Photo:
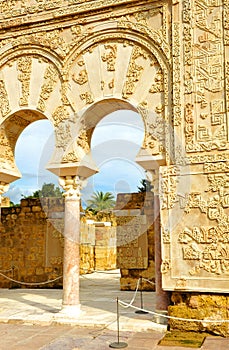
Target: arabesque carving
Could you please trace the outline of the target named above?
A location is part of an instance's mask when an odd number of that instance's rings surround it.
[[[167,286],[174,289],[201,290],[212,287],[213,290],[223,290],[226,282],[229,271],[229,181],[228,162],[221,162],[221,167],[219,163],[208,163],[204,165],[204,172],[201,174],[196,174],[191,171],[191,175],[183,174],[181,168],[178,176],[176,189],[172,187],[176,199],[172,206],[165,205],[161,208],[165,211],[162,217],[162,240],[164,249],[163,258],[164,261],[171,260],[171,271],[168,275],[166,268],[166,276],[164,280]],[[186,280],[185,285],[177,288],[177,284],[176,279],[179,275]],[[171,210],[170,214],[174,219],[177,218],[176,223],[171,226],[168,221],[168,217],[166,211]],[[165,176],[171,178],[166,184],[173,182],[174,174],[167,175],[168,170],[164,172],[162,186],[164,185],[164,180]],[[217,276],[221,277],[214,288],[210,285],[215,281]],[[161,203],[168,203],[167,197],[161,197]],[[169,193],[168,184],[163,192]],[[178,266],[176,260],[179,257],[180,262]],[[165,232],[170,232],[170,240],[166,233]],[[188,186],[192,188],[187,192]],[[221,168],[225,172],[219,172]],[[174,217],[175,213],[180,216]]]
[[[117,55],[117,45],[115,44],[105,44],[104,46],[105,50],[109,50],[109,52],[107,54],[103,54],[102,57],[102,61],[107,63],[107,71],[115,71],[115,63]]]
[[[184,77],[186,106],[192,105],[193,110],[192,115],[193,123],[187,122],[187,107],[186,108],[186,147],[186,152],[208,152],[212,150],[223,150],[228,149],[228,122],[226,115],[228,104],[224,105],[228,99],[227,59],[224,63],[224,50],[225,40],[224,27],[226,31],[228,26],[224,24],[227,17],[227,4],[224,9],[224,17],[220,16],[222,5],[220,1],[194,1],[193,5],[190,1],[184,1],[184,20],[185,24],[183,29],[184,41],[184,58],[185,72]],[[195,24],[194,28],[193,26],[192,17]]]
[[[194,208],[198,208],[201,213],[205,214],[212,225],[206,226],[201,225],[190,227],[192,228],[185,227],[178,237],[178,242],[182,245],[183,255],[183,259],[189,261],[196,260],[195,266],[188,271],[192,275],[199,275],[202,269],[212,274],[220,275],[229,272],[229,217],[228,213],[229,203],[229,173],[215,173],[207,176],[209,187],[205,190],[214,194],[207,199],[203,199],[201,193],[191,193],[188,197],[185,212],[190,212]]]
[[[67,107],[65,106],[58,106],[52,115],[53,123],[54,121],[54,126],[57,127],[60,123],[69,119],[70,115]]]
[[[86,92],[81,94],[80,97],[83,101],[84,100],[86,104],[92,104],[94,101],[94,99],[91,92],[87,91]]]
[[[173,208],[175,203],[177,200],[177,183],[178,181],[177,176],[179,172],[178,173],[178,168],[174,166],[171,166],[161,172],[161,187],[162,191],[161,200],[162,205],[161,208],[164,209],[166,208],[169,209]]]
[[[0,198],[2,194],[8,191],[9,187],[9,184],[2,181],[0,181]],[[0,204],[1,202],[1,197],[0,199]]]
[[[173,106],[174,104],[173,113],[173,122],[174,126],[176,126],[180,125],[181,121],[181,93],[180,89],[181,83],[181,68],[180,55],[181,57],[180,50],[181,50],[180,45],[180,23],[175,22],[177,23],[173,23],[173,36],[172,34],[173,42],[173,94]]]
[[[2,116],[3,117],[4,117],[10,112],[10,108],[8,96],[5,85],[3,78],[2,80],[1,78],[0,83],[0,101],[1,107],[0,112]]]
[[[32,67],[32,57],[26,56],[24,57],[19,57],[17,61],[18,76],[18,80],[20,81],[22,86],[21,88],[22,92],[22,96],[20,99],[20,105],[23,106],[28,105],[28,100],[30,89],[30,83]]]
[[[79,135],[77,139],[77,145],[82,148],[85,152],[86,153],[88,153],[90,150],[89,142],[87,132],[87,131],[85,128],[81,130]]]
[[[46,70],[44,76],[44,81],[43,85],[41,89],[40,97],[39,99],[37,108],[43,112],[44,112],[46,107],[46,103],[50,96],[58,79],[58,73],[54,66],[50,64],[49,65]]]
[[[159,68],[156,73],[155,76],[154,81],[156,82],[153,84],[152,85],[150,89],[149,92],[153,93],[162,92],[164,91],[164,77],[163,72],[161,68]]]
[[[147,53],[140,48],[135,46],[132,51],[132,55],[130,61],[127,74],[126,77],[127,78],[123,88],[123,98],[128,99],[134,92],[136,85],[136,84],[140,79],[141,74],[144,68],[143,65],[137,63],[137,59],[141,58],[146,59],[147,59]]]

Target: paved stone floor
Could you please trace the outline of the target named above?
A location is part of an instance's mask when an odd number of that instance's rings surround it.
[[[9,350],[32,350],[40,349],[45,350],[64,350],[91,349],[98,350],[109,349],[109,345],[118,341],[116,332],[104,329],[72,326],[63,325],[47,326],[4,324],[0,324],[0,329],[1,339],[0,350]],[[129,349],[137,350],[154,349],[156,344],[162,336],[162,333],[143,332],[145,333],[127,332],[121,332],[120,337],[120,342],[126,342]]]
[[[134,296],[134,292],[123,292],[119,290],[119,271],[114,271],[108,274],[96,273],[81,277],[80,295],[82,314],[76,319],[70,319],[60,315],[62,296],[62,290],[34,289],[0,289],[0,350],[70,350],[97,350],[110,349],[109,345],[117,341],[117,297],[122,301],[130,302]],[[129,350],[187,350],[191,348],[159,346],[158,342],[163,337],[167,327],[162,320],[160,324],[156,323],[152,314],[140,315],[135,313],[135,309],[129,308],[125,309],[121,308],[120,313],[120,342],[126,342]],[[214,337],[208,336],[200,350],[229,350],[229,338]],[[150,311],[154,311],[155,299],[154,292],[143,292],[144,308]],[[140,307],[140,297],[138,292],[132,305]]]
[[[1,350],[82,350],[101,350],[110,349],[110,345],[118,341],[117,332],[102,328],[93,327],[83,327],[64,325],[43,326],[37,325],[11,324],[0,324],[0,332],[1,336],[0,347]],[[163,337],[162,333],[155,331],[147,331],[143,332],[120,332],[119,343],[125,342],[127,345],[127,349],[134,350],[189,350],[192,348],[182,347],[171,347],[158,345],[159,340]],[[216,337],[207,337],[201,349],[202,350],[229,350],[229,339]]]
[[[121,301],[130,302],[134,296],[134,292],[130,291],[120,291],[119,284],[120,275],[118,269],[108,273],[97,273],[81,276],[80,281],[80,298],[82,314],[76,319],[69,319],[60,313],[62,301],[62,289],[0,289],[0,322],[17,322],[33,323],[41,325],[60,324],[71,324],[81,326],[101,326],[111,330],[116,330],[117,326],[117,297]],[[136,309],[120,307],[120,330],[129,331],[144,331],[152,329],[162,332],[166,332],[167,326],[153,322],[153,315],[149,313],[145,315],[139,315],[135,313]],[[144,308],[150,311],[154,311],[155,299],[155,292],[145,292],[143,295]],[[138,292],[132,306],[140,307],[140,296]]]

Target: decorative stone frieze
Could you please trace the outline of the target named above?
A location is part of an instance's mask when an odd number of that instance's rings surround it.
[[[227,163],[220,167],[225,171],[221,171],[218,163],[207,163],[202,168],[203,172],[198,171],[192,167],[189,170],[180,168],[180,172],[172,173],[166,168],[161,175],[161,192],[168,194],[161,197],[162,210],[161,214],[162,234],[163,249],[162,250],[162,258],[163,288],[168,289],[190,291],[206,291],[211,289],[212,292],[227,292],[229,285],[228,277],[229,266],[228,262],[229,244],[228,230],[229,206],[229,174],[226,169]]]
[[[211,292],[228,293],[228,219],[229,99],[229,69],[228,0],[189,0],[169,2],[120,0],[92,1],[70,0],[18,0],[1,1],[0,11],[0,181],[8,184],[21,176],[15,162],[15,146],[20,134],[34,120],[49,119],[53,124],[55,136],[55,150],[47,168],[57,175],[65,191],[65,198],[69,214],[79,200],[82,181],[98,171],[91,157],[90,144],[94,128],[105,115],[124,108],[141,114],[145,127],[145,137],[136,160],[146,170],[155,174],[155,183],[159,185],[160,207],[157,199],[158,216],[156,225],[158,229],[161,221],[161,240],[156,241],[162,252],[162,263],[158,254],[156,270],[158,279],[161,264],[162,286],[167,291]],[[66,245],[73,255],[75,241]],[[70,295],[65,294],[64,301],[68,304]],[[71,227],[69,222],[66,227],[70,235]],[[76,265],[79,257],[73,256]],[[138,265],[145,266],[144,259]],[[159,187],[155,186],[155,195]]]

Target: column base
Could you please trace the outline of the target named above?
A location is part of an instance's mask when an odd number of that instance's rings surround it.
[[[58,314],[58,316],[69,319],[72,319],[79,318],[79,317],[82,313],[81,306],[80,304],[78,305],[63,305],[62,308]]]

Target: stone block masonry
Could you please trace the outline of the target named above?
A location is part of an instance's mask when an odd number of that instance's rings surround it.
[[[221,294],[199,293],[185,293],[173,292],[171,297],[172,303],[169,307],[169,315],[181,318],[190,319],[200,319],[200,322],[188,321],[173,319],[169,319],[170,330],[176,330],[176,329],[185,331],[206,332],[228,337],[229,333],[229,322],[217,322],[217,320],[228,320],[229,312],[228,313],[229,305],[229,298],[228,294]],[[213,322],[206,322],[206,320],[210,320]]]
[[[152,191],[143,193],[118,194],[115,210],[117,225],[117,265],[120,269],[121,273],[121,290],[135,290],[139,277],[143,277],[142,282],[142,289],[151,291],[155,289],[155,269],[154,246],[154,206],[153,202],[154,198]],[[151,283],[147,282],[148,279]]]
[[[21,206],[2,208],[1,220],[0,249],[0,270],[9,277],[22,282],[31,283],[39,283],[57,278],[58,276],[62,276],[62,241],[63,239],[61,234],[56,227],[52,225],[48,218],[49,212],[51,207],[53,212],[61,213],[63,210],[63,200],[54,199],[42,199],[42,205],[39,199],[21,199]],[[28,285],[19,285],[0,276],[0,286],[5,288],[20,287],[31,287]],[[57,288],[62,286],[62,279],[59,279],[52,283],[48,284],[33,286],[33,288],[40,287],[50,288],[53,287]],[[11,271],[4,272],[11,269]]]
[[[63,274],[63,254],[64,238],[62,234],[64,226],[64,202],[62,198],[43,198],[41,199],[22,199],[20,206],[2,208],[0,232],[0,272],[13,279],[28,284],[17,284],[7,279],[0,275],[0,288],[7,288],[22,287],[27,288],[62,288],[62,278],[47,284],[39,284],[43,282],[56,279]],[[98,228],[98,235],[95,228],[82,223],[81,228],[81,244],[80,249],[81,255],[80,270],[81,274],[86,273],[90,273],[96,269],[103,270],[116,268],[116,250],[112,237],[116,234],[112,227],[106,227],[104,232],[101,236],[102,227]],[[96,237],[98,237],[98,247],[96,241]],[[113,242],[111,247],[106,246]],[[33,283],[39,283],[34,286]]]

